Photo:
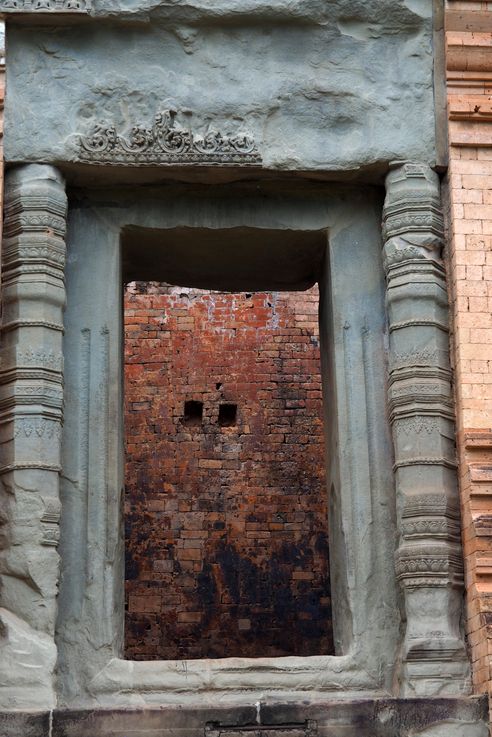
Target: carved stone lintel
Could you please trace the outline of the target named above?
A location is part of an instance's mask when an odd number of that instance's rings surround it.
[[[59,560],[56,550],[59,537],[60,502],[58,489],[61,458],[61,428],[63,401],[62,372],[62,338],[65,291],[64,285],[66,196],[62,176],[51,166],[29,165],[10,171],[6,179],[4,234],[2,254],[2,334],[0,357],[0,506],[7,510],[1,521],[8,533],[0,536],[6,543],[0,553],[0,606],[17,618],[20,627],[37,634],[29,640],[35,647],[37,638],[56,654],[54,639]],[[43,661],[43,691],[30,688],[31,706],[44,708],[50,704],[49,689],[53,694],[54,656]],[[8,636],[3,643],[4,662],[8,662],[10,642]],[[26,655],[28,661],[38,656],[34,653]],[[1,682],[7,682],[0,673]]]
[[[387,300],[390,336],[389,404],[393,429],[399,534],[399,544],[396,553],[396,573],[405,594],[406,630],[402,656],[403,662],[400,678],[403,695],[461,693],[469,688],[469,668],[460,626],[463,575],[457,486],[455,475],[454,424],[447,328],[448,314],[445,272],[441,257],[444,240],[438,176],[428,167],[417,163],[405,163],[392,170],[387,178],[387,192],[384,209],[384,262],[387,280]]]
[[[120,135],[113,126],[98,125],[90,135],[81,136],[78,157],[80,161],[99,164],[133,166],[186,165],[212,165],[260,166],[261,157],[254,140],[250,135],[238,133],[230,137],[211,129],[204,137],[175,124],[176,112],[171,109],[157,113],[151,129],[140,125],[134,126],[128,137]]]

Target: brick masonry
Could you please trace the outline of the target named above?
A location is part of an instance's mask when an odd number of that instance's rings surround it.
[[[226,294],[138,283],[129,286],[125,295],[126,525],[126,657],[133,659],[156,659],[329,654],[332,646],[322,405],[316,288],[300,293]]]
[[[466,627],[473,667],[474,691],[491,693],[492,615],[492,210],[492,3],[449,0],[446,4],[446,49],[449,131],[449,170],[444,184],[448,202],[448,278],[453,321],[452,354],[454,361],[457,421],[457,442],[467,597]]]

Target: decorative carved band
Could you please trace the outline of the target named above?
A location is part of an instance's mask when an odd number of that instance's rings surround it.
[[[424,416],[413,412],[409,415],[402,416],[395,425],[394,429],[397,435],[401,435],[410,436],[416,434],[431,434],[435,431],[440,429],[439,418],[433,415],[431,416]]]
[[[449,332],[449,325],[446,323],[442,323],[438,321],[431,318],[426,319],[411,319],[391,324],[390,327],[390,332],[403,329],[409,327],[433,326],[436,327],[444,332]]]
[[[430,466],[434,465],[454,469],[457,467],[457,463],[443,456],[434,458],[416,457],[408,458],[395,462],[393,466],[395,470],[401,468],[415,466]]]
[[[0,466],[0,475],[12,472],[18,470],[37,470],[54,472],[58,474],[63,470],[59,464],[51,464],[34,461],[30,462],[23,462],[13,463]]]
[[[62,352],[55,352],[52,350],[45,350],[44,348],[34,349],[30,346],[22,350],[17,350],[17,360],[16,362],[18,366],[35,366],[39,368],[43,368],[61,373],[63,366],[63,356]]]
[[[91,6],[89,0],[0,0],[0,13],[28,13],[32,12],[39,13],[87,13]]]
[[[44,209],[45,202],[41,199],[31,198],[30,205],[33,211],[29,214],[25,214],[20,207],[20,203],[11,204],[5,207],[4,213],[6,220],[4,232],[6,236],[12,236],[21,233],[38,233],[43,230],[46,234],[51,230],[55,236],[65,236],[66,222],[63,216],[63,210],[59,204],[53,202],[53,212],[49,213]],[[44,244],[34,245],[34,249]]]
[[[444,586],[448,584],[450,576],[454,576],[459,565],[459,555],[451,556],[445,555],[437,556],[437,554],[431,557],[423,555],[418,555],[414,552],[410,551],[407,558],[400,554],[397,559],[396,566],[397,575],[400,580],[405,579],[410,579],[412,586],[419,586],[420,573],[426,580],[426,586],[430,576],[442,579]],[[439,585],[437,579],[432,585]]]
[[[250,135],[239,133],[230,137],[213,130],[201,136],[177,125],[175,121],[176,111],[169,110],[157,113],[152,127],[134,126],[128,138],[117,133],[116,129],[111,126],[98,125],[92,134],[80,137],[79,160],[87,162],[101,164],[134,166],[185,165],[261,165],[261,157],[254,140]]]
[[[4,333],[16,330],[21,327],[41,327],[60,332],[63,332],[64,328],[63,323],[57,323],[40,320],[31,320],[19,319],[4,323],[2,326],[2,332]],[[8,276],[4,278],[7,280]]]
[[[451,532],[451,526],[448,520],[438,519],[422,519],[422,520],[403,522],[400,528],[401,534],[407,539],[411,539],[414,537],[423,537],[427,536],[434,537],[445,537],[451,534],[455,533],[456,540],[459,541],[460,529],[459,522],[454,527],[453,532]]]
[[[22,435],[26,437],[34,436],[52,438],[61,438],[61,424],[55,420],[36,417],[34,419],[29,416],[28,417],[18,418],[16,422],[14,434],[15,437]]]
[[[456,496],[451,497],[444,493],[429,493],[413,495],[406,497],[402,515],[403,519],[408,519],[423,516],[429,516],[454,520],[459,523],[460,516],[458,500]]]
[[[460,545],[460,517],[457,503],[443,493],[417,494],[405,498],[400,524],[401,544],[396,557],[396,569],[398,578],[407,587],[427,586],[434,580],[432,585],[445,586],[451,581],[455,585],[462,586],[463,574],[463,566]]]
[[[402,367],[431,366],[440,366],[449,367],[449,352],[445,349],[434,348],[418,349],[410,348],[404,351],[392,351],[390,357],[391,362],[390,367],[392,371],[397,368]]]

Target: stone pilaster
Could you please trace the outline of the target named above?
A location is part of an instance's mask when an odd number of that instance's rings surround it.
[[[438,176],[428,167],[414,162],[395,167],[387,177],[387,192],[384,210],[384,260],[387,279],[387,305],[389,318],[390,348],[389,405],[394,439],[399,541],[396,557],[396,571],[405,596],[406,630],[402,652],[401,685],[403,694],[432,695],[458,693],[468,690],[469,669],[460,626],[463,588],[463,571],[460,538],[459,506],[456,475],[454,422],[448,338],[448,307],[444,266],[442,261],[443,227]]]
[[[62,314],[65,302],[64,278],[66,210],[67,203],[62,177],[53,167],[41,165],[29,165],[12,171],[6,178],[4,235],[2,254],[2,324],[0,364],[0,506],[3,510],[0,565],[1,583],[0,592],[3,652],[0,658],[7,672],[0,666],[0,707],[53,705],[53,674],[56,655],[54,636],[59,568],[58,543],[60,451],[62,412]]]

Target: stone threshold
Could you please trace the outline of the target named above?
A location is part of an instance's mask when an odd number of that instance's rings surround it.
[[[59,709],[44,712],[0,711],[0,737],[319,737],[425,737],[483,737],[487,736],[487,699],[485,695],[476,697],[396,698],[384,698],[337,701],[333,700],[315,703],[266,703],[241,706],[212,707],[205,705],[201,707],[173,706],[135,708],[115,708]]]

